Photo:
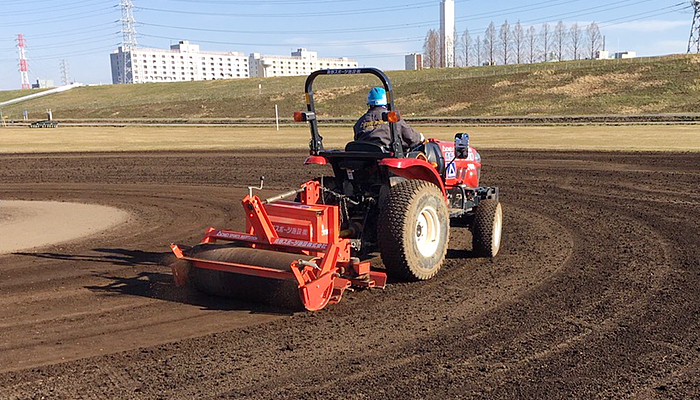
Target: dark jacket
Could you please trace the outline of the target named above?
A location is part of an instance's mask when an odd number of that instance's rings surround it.
[[[373,106],[354,124],[354,140],[370,141],[381,144],[390,150],[391,146],[391,135],[388,121],[382,121],[382,113],[387,112],[387,108],[382,106]],[[415,147],[424,140],[423,135],[406,124],[405,120],[401,120],[395,124],[395,128],[398,132],[401,139],[403,148],[407,149]]]

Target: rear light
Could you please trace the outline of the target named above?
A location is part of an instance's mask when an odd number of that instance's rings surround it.
[[[299,122],[305,122],[313,120],[315,120],[315,113],[310,111],[298,111],[294,113],[294,121]]]
[[[399,112],[395,111],[391,111],[386,113],[386,118],[387,122],[390,122],[395,123],[400,121],[401,117]]]

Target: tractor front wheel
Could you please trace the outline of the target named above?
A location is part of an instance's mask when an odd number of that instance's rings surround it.
[[[500,202],[492,199],[487,199],[479,202],[475,212],[471,228],[473,240],[473,251],[478,255],[484,257],[495,257],[500,249],[502,226],[502,208]]]
[[[406,180],[391,187],[388,195],[383,202],[380,212],[378,224],[378,241],[383,261],[389,275],[406,280],[426,280],[432,278],[439,270],[444,260],[449,240],[449,215],[446,203],[441,191],[432,183],[421,180]]]

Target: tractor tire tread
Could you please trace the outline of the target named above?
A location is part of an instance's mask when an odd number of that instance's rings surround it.
[[[500,204],[497,200],[489,199],[479,201],[472,224],[473,251],[480,257],[494,257],[497,253],[498,249],[494,250],[492,243],[492,238],[494,234],[494,218]]]
[[[405,244],[408,235],[414,234],[407,229],[411,216],[410,205],[415,202],[417,198],[427,193],[443,198],[441,191],[432,183],[424,180],[413,179],[399,182],[391,188],[390,194],[384,201],[380,210],[379,220],[378,239],[381,251],[381,257],[388,273],[395,278],[412,281],[430,279],[438,272],[444,260],[446,254],[449,237],[449,216],[446,204],[442,202],[443,207],[438,207],[441,221],[447,221],[444,230],[446,235],[441,248],[437,249],[435,266],[427,270],[415,268],[418,261],[411,251],[407,251]]]

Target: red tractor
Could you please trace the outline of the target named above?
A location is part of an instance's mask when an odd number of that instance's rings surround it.
[[[246,233],[210,228],[201,244],[185,250],[176,245],[171,246],[177,257],[187,261],[173,264],[173,271],[178,285],[190,278],[199,289],[213,294],[248,298],[252,297],[276,304],[296,305],[311,310],[320,309],[330,302],[338,302],[347,287],[384,287],[388,275],[403,280],[427,280],[437,274],[443,263],[447,250],[451,226],[470,227],[473,239],[473,253],[492,258],[498,253],[501,241],[502,209],[498,199],[498,187],[479,187],[481,164],[480,154],[468,144],[468,135],[459,132],[453,141],[430,140],[405,152],[394,124],[401,118],[394,108],[391,82],[383,72],[375,68],[331,69],[315,71],[306,79],[307,111],[295,113],[295,120],[309,122],[311,132],[310,155],[304,164],[331,165],[334,176],[325,176],[303,183],[300,189],[263,201],[251,193],[243,199],[247,222]],[[371,74],[379,78],[387,93],[387,111],[383,118],[389,123],[392,139],[389,149],[376,142],[350,141],[342,151],[324,149],[319,131],[313,96],[313,82],[319,75]],[[378,251],[386,270],[374,270],[366,260]],[[296,194],[295,201],[282,200]]]

